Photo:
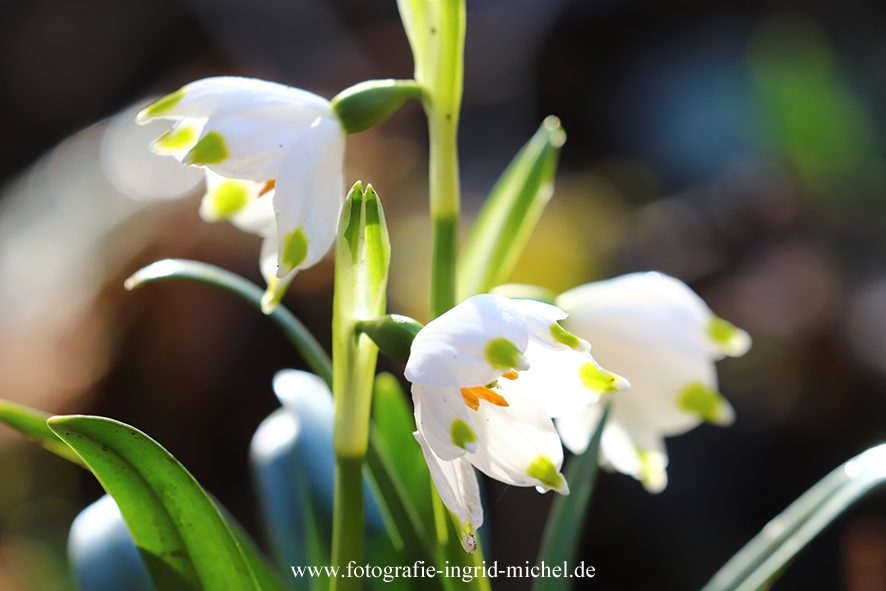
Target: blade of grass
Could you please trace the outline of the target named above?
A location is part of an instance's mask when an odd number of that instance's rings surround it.
[[[762,531],[724,565],[705,586],[702,591],[750,591],[767,588],[786,567],[790,560],[808,544],[812,539],[865,494],[886,482],[886,444],[870,449],[840,466],[829,474],[796,500],[783,512],[767,524]]]

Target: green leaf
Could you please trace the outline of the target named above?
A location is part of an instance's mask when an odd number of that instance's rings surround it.
[[[778,516],[767,524],[757,535],[715,574],[702,591],[755,591],[768,588],[786,568],[792,558],[833,521],[867,493],[886,482],[886,444],[870,449],[838,467],[800,497]]]
[[[165,449],[145,434],[126,424],[102,417],[76,416],[58,416],[48,420],[49,428],[78,454],[118,505],[155,585],[165,591],[201,591],[260,590],[241,547],[217,508],[190,473]]]
[[[458,281],[459,299],[462,300],[479,293],[487,293],[492,287],[506,282],[517,263],[546,205],[553,193],[553,186],[560,150],[566,136],[557,117],[547,117],[535,135],[514,158],[496,184],[480,212],[465,246],[460,262]]]
[[[261,288],[242,277],[216,266],[196,261],[177,259],[164,259],[142,268],[125,281],[124,286],[127,290],[132,290],[153,282],[174,279],[181,279],[211,285],[234,294],[261,310],[261,299],[264,292]],[[329,357],[318,342],[302,323],[289,311],[281,305],[267,316],[281,328],[315,373],[332,386],[332,365]]]
[[[227,524],[248,563],[260,591],[290,591],[291,586],[287,584],[278,571],[270,562],[241,524],[221,505],[213,499],[220,512]]]
[[[598,465],[599,449],[603,431],[611,409],[611,400],[606,406],[585,452],[570,461],[566,471],[566,475],[570,490],[570,494],[566,496],[559,495],[555,497],[546,523],[539,555],[538,563],[557,564],[565,561],[571,564],[575,562],[588,505],[594,489],[599,470]],[[533,591],[567,591],[570,587],[570,578],[536,578],[533,583]]]
[[[79,465],[84,465],[81,459],[47,426],[46,421],[51,415],[42,411],[0,399],[0,421],[31,439],[49,451]]]
[[[378,456],[385,458],[393,478],[399,482],[405,500],[396,498],[384,499],[386,503],[398,502],[405,503],[411,516],[417,516],[418,524],[414,526],[420,533],[421,537],[428,543],[435,526],[431,498],[430,475],[420,447],[412,434],[415,429],[415,423],[411,407],[397,378],[389,373],[382,373],[377,376],[373,398],[373,416],[375,428],[372,440]]]

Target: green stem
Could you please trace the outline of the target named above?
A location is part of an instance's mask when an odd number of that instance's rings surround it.
[[[204,262],[180,259],[165,259],[151,264],[139,270],[124,282],[124,287],[130,291],[152,282],[174,279],[181,279],[214,286],[229,292],[252,304],[260,311],[263,292],[261,288],[242,277],[219,267]],[[292,313],[282,306],[278,306],[268,317],[276,323],[299,352],[313,371],[332,387],[332,363],[330,357],[309,331]]]
[[[431,296],[431,316],[435,318],[456,304],[455,278],[460,208],[460,184],[457,141],[463,82],[463,59],[465,16],[465,0],[441,0],[437,6],[437,30],[431,34],[437,36],[436,59],[430,80],[425,81],[427,89],[424,99],[429,127],[430,155],[429,185],[430,193],[430,210],[434,228],[434,247],[432,263]]]
[[[431,288],[431,317],[434,318],[444,313],[455,305],[456,289],[456,257],[458,237],[458,216],[438,218],[433,219],[434,234]]]
[[[357,565],[362,565],[363,557],[364,522],[362,475],[363,457],[353,458],[338,456],[336,460],[333,533],[332,546],[332,564],[341,566],[340,577],[331,579],[330,591],[359,591],[362,587],[362,580],[358,578],[347,578],[347,567],[352,561]]]

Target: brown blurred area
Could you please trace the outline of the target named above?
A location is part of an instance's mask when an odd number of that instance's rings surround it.
[[[737,409],[737,423],[726,430],[706,426],[668,442],[670,485],[656,497],[625,476],[604,474],[587,523],[582,558],[596,567],[595,589],[697,589],[768,520],[839,463],[886,438],[886,162],[884,152],[886,6],[872,0],[797,2],[787,1],[469,0],[461,158],[466,227],[502,169],[548,113],[560,116],[567,133],[556,192],[513,279],[558,290],[631,271],[659,270],[681,278],[699,292],[717,314],[750,331],[755,345],[746,357],[720,363],[721,388]],[[58,413],[97,413],[135,424],[167,447],[259,537],[246,461],[249,439],[260,421],[277,406],[269,384],[277,369],[305,366],[274,326],[233,297],[199,285],[163,282],[128,294],[122,281],[141,266],[168,256],[208,261],[260,282],[257,240],[225,224],[205,225],[197,215],[201,179],[165,167],[138,151],[130,115],[114,115],[194,79],[217,74],[257,75],[331,96],[364,78],[410,77],[412,64],[393,0],[214,0],[36,0],[0,4],[0,183],[0,396]],[[0,590],[11,591],[68,590],[64,545],[70,520],[102,492],[91,477],[0,427]],[[420,107],[410,104],[379,128],[348,138],[347,175],[374,184],[383,201],[393,237],[390,310],[425,319],[429,260],[425,124]],[[862,502],[803,553],[774,589],[884,589],[885,493]],[[549,497],[488,483],[491,558],[505,565],[533,561]],[[297,277],[284,302],[328,345],[332,264],[330,259]]]

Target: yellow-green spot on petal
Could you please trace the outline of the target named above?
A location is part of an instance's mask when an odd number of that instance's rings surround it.
[[[694,382],[685,387],[678,395],[677,402],[680,409],[697,416],[703,421],[716,424],[721,424],[725,423],[723,408],[726,402],[720,393],[706,387],[700,383]]]
[[[553,339],[573,349],[579,347],[581,340],[575,335],[564,329],[559,323],[555,322],[550,327],[550,331]]]
[[[708,329],[709,335],[714,342],[720,353],[735,357],[740,356],[747,352],[751,345],[751,339],[747,333],[725,320],[716,316],[712,316]]]
[[[289,282],[282,282],[278,277],[271,277],[268,281],[267,287],[261,299],[261,309],[264,314],[270,314],[276,309],[286,292]]]
[[[303,263],[306,258],[308,251],[308,239],[302,227],[300,227],[285,236],[283,243],[282,264],[287,271],[294,269]]]
[[[455,419],[452,424],[450,430],[451,439],[453,444],[461,448],[466,449],[470,445],[477,441],[477,437],[474,431],[466,422],[461,419]]]
[[[185,89],[182,88],[170,94],[165,96],[146,107],[143,111],[143,118],[147,119],[160,116],[170,111],[178,104],[185,94]]]
[[[218,186],[213,196],[212,203],[215,214],[220,219],[226,219],[238,212],[246,206],[249,200],[249,194],[248,190],[244,184],[235,180],[226,180]]]
[[[738,330],[733,324],[723,319],[713,315],[709,327],[709,334],[714,341],[721,344],[726,344],[735,336]]]
[[[635,448],[641,464],[641,469],[640,480],[643,485],[649,492],[658,493],[665,489],[667,482],[667,475],[662,455],[653,451]]]
[[[593,391],[603,394],[611,393],[625,389],[629,386],[626,379],[616,374],[601,368],[592,362],[587,362],[579,368],[579,375],[584,386]]]
[[[220,163],[227,159],[229,153],[223,137],[217,132],[212,131],[206,134],[187,154],[183,160],[185,164],[199,165]]]
[[[493,368],[500,370],[518,369],[523,370],[528,369],[528,362],[514,343],[504,338],[496,338],[489,341],[485,351],[486,359]]]
[[[551,459],[548,456],[540,455],[531,463],[527,469],[527,475],[541,482],[544,488],[558,490],[564,485],[564,477],[559,473]]]
[[[194,128],[186,126],[165,133],[156,140],[152,146],[153,151],[164,153],[172,153],[186,148],[196,140],[196,134]]]

